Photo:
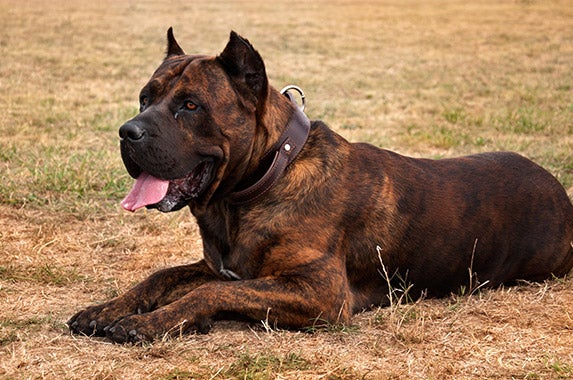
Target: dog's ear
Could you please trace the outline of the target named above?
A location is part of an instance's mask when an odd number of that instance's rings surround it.
[[[228,75],[236,82],[246,86],[251,93],[256,99],[257,107],[260,111],[268,93],[268,81],[263,60],[259,54],[247,40],[232,31],[230,34],[230,39],[223,51],[217,58],[220,61]]]
[[[170,27],[167,32],[167,39],[168,43],[167,48],[166,58],[173,56],[183,55],[185,54],[183,50],[179,45],[176,40],[173,34],[173,29],[174,28]]]

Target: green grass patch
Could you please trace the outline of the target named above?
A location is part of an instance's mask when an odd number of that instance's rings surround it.
[[[22,335],[41,332],[45,327],[60,331],[64,328],[64,324],[50,313],[40,316],[34,316],[26,318],[10,318],[0,319],[0,347],[6,346],[14,342],[16,342],[22,339]]]
[[[561,358],[553,356],[549,356],[544,359],[547,368],[553,371],[556,376],[561,379],[564,378],[570,378],[573,374],[573,367],[571,364],[564,361]]]
[[[428,126],[422,126],[414,124],[409,125],[406,129],[402,139],[408,144],[414,144],[427,146],[446,150],[462,146],[468,146],[481,147],[488,143],[490,139],[479,135],[475,137],[458,126],[454,126],[448,123],[442,124],[435,124]]]
[[[238,359],[228,367],[229,368],[221,373],[221,378],[232,378],[250,380],[258,380],[274,378],[281,373],[293,371],[303,371],[312,368],[310,361],[306,359],[299,353],[288,353],[284,356],[280,356],[269,353],[260,353],[252,354],[247,352],[240,355]]]
[[[84,282],[88,279],[85,276],[78,274],[76,270],[74,269],[63,268],[48,264],[40,266],[24,267],[9,264],[0,266],[0,279],[2,280],[16,282],[27,282],[44,285],[48,285],[65,286],[71,284]]]
[[[456,108],[447,109],[442,112],[442,115],[446,121],[452,124],[457,124],[466,120],[466,115],[462,108],[458,107],[454,107]]]
[[[133,106],[134,107],[125,107],[117,109],[104,109],[94,113],[92,118],[88,123],[90,130],[94,130],[95,133],[102,132],[118,133],[117,132],[121,124],[135,116],[139,112],[137,107]]]
[[[173,369],[166,374],[158,377],[163,380],[179,380],[203,378],[220,379],[264,380],[269,379],[281,378],[281,374],[309,370],[313,368],[312,364],[299,353],[290,352],[283,355],[278,355],[271,353],[258,353],[254,354],[247,352],[239,355],[237,359],[225,368],[221,368],[213,374],[213,368],[203,366],[206,371],[191,371],[177,367]]]
[[[526,135],[547,132],[548,123],[543,116],[541,111],[529,108],[517,108],[519,109],[509,110],[506,115],[498,117],[494,119],[494,124],[497,130],[504,133],[521,134]]]
[[[110,150],[77,150],[69,147],[48,145],[37,147],[31,151],[26,151],[13,147],[8,149],[8,153],[1,158],[9,164],[7,170],[3,173],[0,185],[0,202],[17,206],[32,204],[39,207],[46,206],[63,210],[82,210],[82,203],[100,201],[114,204],[126,194],[131,184],[130,178],[120,162],[119,152],[110,152]]]
[[[304,328],[304,331],[310,333],[317,333],[321,332],[332,333],[355,334],[360,332],[360,326],[353,324],[348,325],[339,323],[332,323],[318,318],[314,321],[313,325],[308,327]]]
[[[178,369],[180,368],[175,368],[167,374],[160,377],[158,378],[161,380],[180,380],[193,379],[200,378],[203,376],[201,375],[197,375],[196,373],[184,370]]]

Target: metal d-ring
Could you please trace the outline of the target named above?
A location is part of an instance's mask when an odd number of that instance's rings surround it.
[[[301,88],[295,85],[288,85],[281,89],[280,93],[287,96],[288,97],[296,103],[296,102],[293,97],[289,94],[287,94],[289,90],[294,90],[299,93],[301,99],[301,103],[303,103],[298,107],[303,111],[304,111],[306,106],[306,100],[304,92]]]

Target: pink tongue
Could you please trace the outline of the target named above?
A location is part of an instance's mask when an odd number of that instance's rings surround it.
[[[162,200],[165,196],[168,190],[169,185],[169,181],[158,179],[146,173],[142,173],[136,180],[136,181],[129,193],[120,203],[125,210],[132,212],[147,205],[155,204]]]

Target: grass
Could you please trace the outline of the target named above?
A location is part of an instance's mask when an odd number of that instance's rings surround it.
[[[143,346],[124,346],[68,335],[64,322],[81,307],[116,296],[154,270],[199,259],[202,247],[197,228],[187,212],[165,215],[153,212],[123,213],[117,205],[132,184],[120,161],[117,128],[137,112],[137,94],[165,53],[165,32],[170,25],[187,52],[216,54],[223,48],[231,28],[249,38],[264,57],[272,85],[278,88],[294,82],[307,93],[309,117],[321,119],[352,141],[363,141],[411,155],[438,158],[494,150],[513,150],[531,158],[551,171],[573,193],[573,5],[567,1],[445,1],[419,2],[414,0],[247,2],[158,2],[18,1],[0,1],[0,245],[0,378],[189,379],[267,378],[382,379],[573,379],[573,293],[569,279],[490,290],[465,289],[466,296],[401,303],[407,288],[393,294],[394,305],[356,315],[350,327],[319,324],[307,332],[291,332],[233,322],[216,323],[213,333],[166,340]]]
[[[221,373],[222,378],[238,378],[247,380],[266,379],[271,378],[275,373],[279,373],[299,371],[305,371],[311,367],[308,360],[296,353],[292,352],[287,353],[284,357],[279,357],[275,355],[263,353],[251,354],[247,352],[240,355],[238,359],[228,367],[229,368]]]

